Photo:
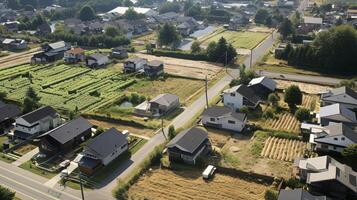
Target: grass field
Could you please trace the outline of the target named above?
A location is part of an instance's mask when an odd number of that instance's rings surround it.
[[[155,169],[141,177],[136,184],[131,187],[128,192],[128,199],[144,199],[167,200],[188,200],[192,199],[203,200],[209,199],[214,200],[232,199],[249,200],[256,199],[254,200],[264,199],[265,190],[270,187],[268,186],[252,182],[235,177],[218,174],[215,175],[213,181],[205,182],[201,176],[201,171],[194,169],[187,170],[173,171],[159,169]]]
[[[208,46],[209,43],[213,41],[217,42],[221,37],[223,37],[236,48],[252,49],[253,48],[267,37],[268,35],[267,33],[253,32],[246,32],[228,31],[224,31],[222,32],[216,32],[208,36],[201,39],[200,41],[203,46]]]
[[[292,162],[295,158],[300,157],[303,155],[304,151],[306,148],[306,143],[302,142],[303,141],[285,139],[274,137],[269,137],[265,142],[264,148],[263,149],[260,156],[264,157],[277,160],[287,161]]]

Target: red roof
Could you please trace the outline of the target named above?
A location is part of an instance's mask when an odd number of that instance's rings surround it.
[[[68,53],[75,54],[83,54],[84,52],[85,51],[81,48],[74,48],[70,50],[68,50]]]

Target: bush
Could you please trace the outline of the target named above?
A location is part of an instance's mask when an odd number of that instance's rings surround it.
[[[277,200],[278,198],[278,192],[274,190],[270,189],[269,189],[265,191],[264,199],[267,200]]]
[[[296,108],[294,107],[297,105],[301,105],[302,101],[302,93],[299,88],[299,87],[295,85],[292,85],[286,89],[285,92],[284,96],[284,100],[288,105],[290,109]]]
[[[274,113],[273,109],[269,108],[267,108],[264,112],[262,116],[263,118],[268,119],[274,118]]]
[[[0,199],[3,200],[10,200],[14,199],[15,195],[15,192],[13,192],[6,188],[0,185]]]
[[[286,179],[285,185],[290,188],[293,189],[297,188],[301,188],[305,185],[299,181],[299,180],[295,178],[291,178],[287,180]]]
[[[310,111],[308,109],[304,108],[300,108],[298,109],[297,109],[295,113],[295,117],[301,122],[305,121],[309,121],[311,118]]]
[[[273,107],[277,107],[278,105],[278,103],[280,99],[275,93],[271,93],[271,95],[270,93],[268,97],[268,101]]]
[[[172,125],[171,125],[168,130],[168,136],[169,140],[170,140],[174,138],[176,134],[175,127]]]

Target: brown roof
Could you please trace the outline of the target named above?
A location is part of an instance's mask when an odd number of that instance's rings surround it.
[[[68,53],[75,54],[83,54],[84,52],[85,51],[81,48],[74,48],[70,50],[68,50]]]

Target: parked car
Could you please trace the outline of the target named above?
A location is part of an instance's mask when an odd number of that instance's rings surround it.
[[[58,165],[62,168],[67,168],[70,164],[70,160],[66,160],[62,162]]]
[[[216,167],[212,165],[208,165],[206,169],[203,171],[202,175],[203,179],[207,179],[211,178],[216,170]]]

